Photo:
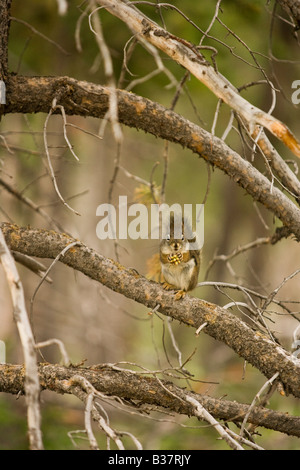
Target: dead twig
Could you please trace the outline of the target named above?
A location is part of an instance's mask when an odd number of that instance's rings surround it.
[[[25,387],[27,407],[27,412],[28,432],[30,447],[33,450],[39,450],[43,449],[42,435],[41,430],[41,421],[39,397],[40,397],[40,388],[34,338],[32,332],[26,309],[22,284],[12,256],[6,244],[2,231],[0,230],[0,258],[6,276],[12,299],[14,316],[14,319],[17,325],[23,350],[25,366]]]

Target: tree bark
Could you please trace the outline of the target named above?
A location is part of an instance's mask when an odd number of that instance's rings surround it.
[[[187,397],[192,397],[199,401],[208,412],[217,419],[238,423],[242,422],[249,409],[249,405],[211,397],[186,390],[168,381],[160,380],[150,375],[144,375],[128,370],[123,370],[116,367],[103,364],[90,366],[85,368],[76,366],[66,367],[54,364],[39,364],[39,373],[41,389],[63,394],[71,394],[78,383],[72,383],[72,377],[83,376],[96,390],[109,396],[117,396],[122,399],[131,401],[132,405],[138,408],[148,405],[167,409],[173,412],[190,416],[194,416],[193,407],[187,402]],[[300,437],[300,418],[271,410],[264,407],[254,406],[249,414],[248,423],[285,433],[289,435]],[[25,369],[20,365],[0,365],[0,392],[15,394],[24,393]]]
[[[11,4],[12,0],[1,0],[0,3],[0,80],[6,81],[8,74],[8,43],[10,23],[10,12]]]
[[[259,202],[279,218],[282,222],[296,238],[300,241],[300,210],[281,190],[277,188],[249,162],[244,159],[220,139],[174,112],[165,108],[157,103],[129,92],[117,90],[119,109],[118,113],[120,122],[130,127],[141,129],[156,136],[179,144],[188,148],[210,163],[224,172],[243,188],[254,200]],[[67,77],[32,77],[10,76],[7,86],[7,103],[3,113],[34,113],[41,112],[48,113],[51,108],[53,99],[57,98],[57,104],[64,106],[66,114],[97,117],[103,118],[109,107],[110,88],[105,87]],[[290,186],[299,194],[300,187],[297,178],[286,170],[284,174],[285,182],[290,181]]]
[[[281,6],[295,21],[298,27],[300,27],[300,0],[278,0],[278,2]]]
[[[116,94],[118,105],[118,116],[120,123],[139,129],[188,148],[214,166],[220,169],[244,189],[254,200],[259,202],[280,219],[286,230],[300,241],[300,211],[291,199],[275,186],[250,163],[242,158],[221,140],[179,115],[148,99],[120,90],[114,91],[110,88],[65,77],[25,77],[8,74],[8,46],[11,0],[0,0],[0,79],[7,88],[7,104],[0,104],[0,118],[3,113],[49,113],[54,103],[63,107],[66,114],[101,118],[107,114],[112,93]],[[173,293],[165,291],[160,284],[149,281],[134,271],[106,258],[68,235],[51,231],[19,227],[11,224],[2,224],[2,230],[11,249],[27,255],[54,259],[73,243],[60,260],[70,267],[81,272],[111,289],[151,309],[158,308],[159,312],[196,329],[202,326],[203,332],[224,343],[269,378],[278,373],[285,392],[300,398],[300,364],[296,358],[262,333],[255,331],[227,310],[206,301],[188,296],[180,301],[175,301]],[[60,393],[74,393],[74,387],[79,387],[73,381],[74,376],[80,374],[98,390],[108,395],[116,395],[139,406],[145,404],[155,407],[159,406],[186,415],[195,414],[188,398],[194,398],[217,419],[241,423],[249,410],[249,406],[196,394],[152,376],[147,376],[107,366],[77,367],[65,367],[41,363],[39,367],[40,387]],[[135,35],[157,47],[192,73],[218,97],[234,109],[243,119],[252,138],[256,138],[258,125],[262,125],[283,142],[295,155],[300,156],[300,144],[285,125],[269,114],[255,107],[241,97],[235,88],[210,64],[206,61],[194,45],[169,33],[143,15],[130,3],[117,0],[97,0],[100,4],[120,18],[133,30]],[[259,407],[251,407],[248,422],[300,437],[300,419]],[[262,131],[257,143],[284,185],[299,203],[300,197],[300,183],[295,175],[277,153]],[[11,393],[26,393],[26,369],[22,366],[0,365],[0,391]],[[300,25],[300,1],[278,0],[284,10]]]
[[[92,249],[86,246],[78,240],[78,244],[67,251],[61,259],[61,262],[95,280],[109,288],[151,309],[155,309],[159,305],[158,311],[196,329],[205,323],[204,332],[214,338],[226,344],[247,361],[263,373],[269,379],[277,372],[287,394],[292,393],[295,397],[300,397],[300,368],[299,361],[277,344],[261,333],[253,330],[247,325],[228,311],[214,304],[187,295],[183,300],[174,301],[174,294],[163,289],[162,285],[148,280],[131,269],[123,266],[111,259],[106,258]],[[1,227],[7,243],[12,250],[31,256],[46,258],[56,258],[70,243],[77,242],[71,236],[50,231],[21,227],[3,222]]]
[[[167,54],[171,59],[181,65],[188,70],[220,99],[230,106],[234,111],[238,113],[246,124],[252,137],[256,132],[258,126],[262,126],[267,129],[287,146],[296,156],[300,157],[300,143],[284,123],[281,122],[270,114],[256,107],[241,96],[236,88],[204,58],[196,46],[182,38],[175,36],[167,31],[142,13],[133,5],[122,0],[98,0],[98,3],[108,10],[111,14],[119,18],[124,22],[137,38],[141,38]]]
[[[4,106],[6,102],[6,82],[8,75],[8,43],[10,23],[10,14],[11,4],[12,0],[0,0],[0,122],[4,110]]]
[[[3,234],[0,229],[0,261],[4,270],[11,295],[15,320],[18,330],[22,346],[25,365],[24,385],[24,389],[26,393],[27,410],[28,430],[30,449],[35,450],[43,450],[43,445],[40,424],[41,419],[39,398],[40,392],[40,386],[38,376],[38,369],[34,337],[31,328],[26,309],[23,288],[14,260],[5,242]]]

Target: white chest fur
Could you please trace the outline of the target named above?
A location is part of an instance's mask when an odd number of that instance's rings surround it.
[[[184,263],[183,262],[178,265],[162,264],[162,273],[164,277],[165,281],[179,289],[188,291],[190,282],[195,264],[195,259],[191,258],[188,262]]]

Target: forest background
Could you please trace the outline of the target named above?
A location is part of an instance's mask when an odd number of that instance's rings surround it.
[[[49,175],[44,145],[46,113],[22,114],[3,115],[1,123],[0,216],[2,221],[46,229],[53,228],[44,217],[5,187],[5,182],[23,196],[33,201],[67,232],[108,258],[112,258],[146,276],[153,267],[151,261],[158,251],[158,243],[153,240],[102,241],[96,237],[97,205],[110,201],[117,205],[119,195],[127,195],[129,203],[152,201],[153,190],[159,192],[164,183],[166,203],[195,204],[205,203],[205,236],[199,282],[204,282],[191,295],[229,309],[251,326],[248,309],[235,302],[245,302],[242,292],[225,288],[222,283],[242,285],[268,296],[283,284],[277,297],[290,302],[292,316],[280,305],[272,304],[267,313],[269,326],[287,351],[291,351],[299,321],[299,275],[295,274],[299,268],[299,245],[293,237],[284,238],[275,244],[257,241],[270,237],[281,224],[269,211],[250,197],[233,179],[183,147],[129,127],[122,126],[122,144],[117,143],[111,123],[93,117],[67,116],[67,136],[79,161],[74,159],[66,142],[61,115],[51,115],[47,123],[47,138],[57,182],[65,200],[80,216],[65,207],[59,199]],[[44,282],[34,295],[40,278],[18,264],[35,337],[39,343],[55,337],[62,341],[73,364],[85,361],[84,365],[107,363],[130,368],[139,372],[176,368],[183,365],[191,373],[192,382],[185,376],[179,380],[180,386],[192,387],[196,392],[250,404],[267,379],[225,345],[202,332],[196,337],[194,329],[165,317],[109,289],[58,262],[49,273],[53,283]],[[271,2],[242,0],[210,1],[179,0],[171,2],[204,31],[211,25],[210,37],[203,42],[209,48],[201,51],[208,60],[215,60],[219,71],[237,88],[249,85],[240,92],[250,103],[267,112],[273,104],[273,96],[266,76],[277,90],[274,115],[288,126],[299,139],[299,105],[292,104],[293,82],[300,79],[299,52],[299,36],[285,11]],[[66,76],[102,85],[107,84],[108,80],[98,43],[89,23],[88,2],[69,2],[67,11],[63,16],[58,13],[58,1],[46,0],[42,2],[12,2],[9,42],[9,71],[24,76]],[[116,85],[170,108],[186,70],[160,52],[163,68],[158,74],[155,59],[145,48],[131,40],[132,34],[125,24],[102,8],[99,15],[105,40],[111,54]],[[109,402],[104,405],[113,427],[136,435],[146,448],[175,449],[228,449],[226,442],[218,440],[214,428],[194,418],[153,412],[150,417],[123,409]],[[84,427],[83,406],[76,397],[44,391],[42,395],[42,429],[45,449],[74,449],[74,442],[82,449],[89,445],[71,433]],[[232,111],[191,74],[186,78],[175,106],[175,111],[218,137],[223,137]],[[0,394],[0,449],[23,449],[28,447],[26,432],[26,407],[24,398]],[[6,362],[21,365],[23,358],[4,273],[0,270],[1,339],[6,344]],[[157,22],[163,17],[169,33],[198,45],[203,34],[173,8],[158,9],[141,3],[136,7]],[[251,154],[251,147],[243,135],[242,124],[237,121],[226,139],[227,144],[269,177],[269,167],[259,153]],[[299,438],[260,428],[255,442],[269,449],[299,449]],[[271,409],[299,416],[299,400],[275,390],[268,403]],[[298,173],[298,158],[272,135],[270,140],[294,172]],[[42,350],[42,362],[59,363],[60,351],[54,345]],[[238,251],[237,256],[223,257],[252,242],[253,248]],[[105,446],[105,435],[95,430],[100,446]],[[132,54],[124,68],[125,54]]]

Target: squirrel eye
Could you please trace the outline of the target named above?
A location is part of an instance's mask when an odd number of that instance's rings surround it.
[[[182,234],[181,240],[183,241],[184,239],[184,235]]]
[[[168,235],[170,234],[166,235],[166,240],[169,241],[170,241],[170,235]]]

